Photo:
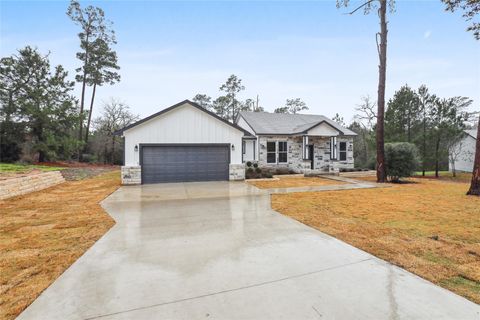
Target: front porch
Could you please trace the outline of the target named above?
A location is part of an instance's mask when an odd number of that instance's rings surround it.
[[[260,167],[273,169],[278,168],[287,168],[297,173],[310,174],[338,174],[340,168],[353,168],[354,164],[353,153],[353,137],[345,136],[328,136],[299,135],[295,136],[258,136],[258,162]]]

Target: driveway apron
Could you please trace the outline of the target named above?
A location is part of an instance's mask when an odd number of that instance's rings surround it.
[[[17,319],[325,319],[480,319],[480,306],[358,249],[271,210],[269,193],[242,182],[197,182],[122,187],[102,202],[103,207],[116,221],[116,225],[69,268],[22,313]]]

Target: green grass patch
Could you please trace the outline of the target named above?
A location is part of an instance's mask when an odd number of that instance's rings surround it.
[[[0,163],[0,173],[25,173],[30,171],[34,169],[38,169],[42,171],[56,171],[66,169],[65,167],[44,166],[40,165],[32,165],[16,164],[4,163]]]
[[[436,264],[441,264],[445,266],[451,266],[455,264],[455,262],[450,260],[449,258],[439,255],[433,252],[426,252],[422,257],[427,260]]]
[[[463,172],[457,171],[456,173],[456,177],[453,177],[453,176],[452,172],[448,171],[439,171],[439,178],[442,180],[461,182],[466,182],[470,181],[472,173],[468,172]],[[426,171],[425,173],[425,177],[428,178],[435,178],[435,171]],[[423,172],[419,171],[414,173],[414,176],[421,177],[422,177],[422,173]]]
[[[453,174],[449,171],[439,171],[439,175],[442,176],[446,176],[451,175]],[[427,176],[435,176],[435,171],[426,171],[425,174]],[[420,176],[422,175],[422,171],[418,171],[414,173],[416,174],[414,175],[418,175]]]
[[[448,288],[467,288],[472,292],[477,293],[475,294],[480,294],[480,282],[474,281],[466,278],[460,275],[461,276],[457,276],[443,280],[441,283],[442,284]]]

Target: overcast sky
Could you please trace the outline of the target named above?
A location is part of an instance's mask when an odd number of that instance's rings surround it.
[[[260,103],[268,112],[284,104],[287,98],[301,97],[311,109],[307,113],[321,114],[331,117],[337,112],[350,121],[362,96],[367,95],[376,98],[378,63],[375,41],[375,34],[379,28],[376,13],[365,16],[360,11],[353,16],[345,15],[346,9],[337,9],[333,1],[223,1],[219,2],[155,1],[107,1],[93,2],[81,1],[82,7],[91,4],[100,6],[105,10],[107,18],[113,21],[118,40],[117,50],[121,69],[122,81],[117,85],[101,87],[97,91],[98,102],[96,112],[100,109],[101,101],[113,97],[123,100],[139,115],[146,116],[185,99],[190,99],[197,93],[205,93],[215,98],[220,94],[218,88],[233,73],[241,78],[246,89],[241,95],[244,99],[260,96]],[[474,99],[473,109],[480,110],[480,43],[465,31],[467,24],[460,15],[445,12],[442,3],[438,1],[397,1],[395,12],[389,16],[387,76],[387,100],[402,85],[406,83],[415,88],[425,83],[431,91],[442,97],[461,95]],[[36,46],[43,53],[50,52],[51,64],[61,64],[71,71],[71,78],[79,62],[74,58],[79,46],[77,35],[79,30],[65,14],[68,2],[56,1],[45,2],[0,1],[1,38],[0,53],[4,57],[27,45]]]

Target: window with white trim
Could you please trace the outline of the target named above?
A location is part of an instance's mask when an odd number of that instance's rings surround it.
[[[287,142],[285,141],[278,141],[278,162],[281,163],[287,163],[287,153],[288,155],[287,146]]]
[[[276,163],[276,142],[274,141],[268,141],[267,144],[267,163]]]
[[[331,137],[330,140],[330,160],[337,160],[337,137]]]
[[[244,139],[242,142],[242,154],[245,154],[246,152],[246,142]]]
[[[342,161],[346,161],[347,159],[347,143],[345,142],[340,142],[339,145],[339,160]]]

